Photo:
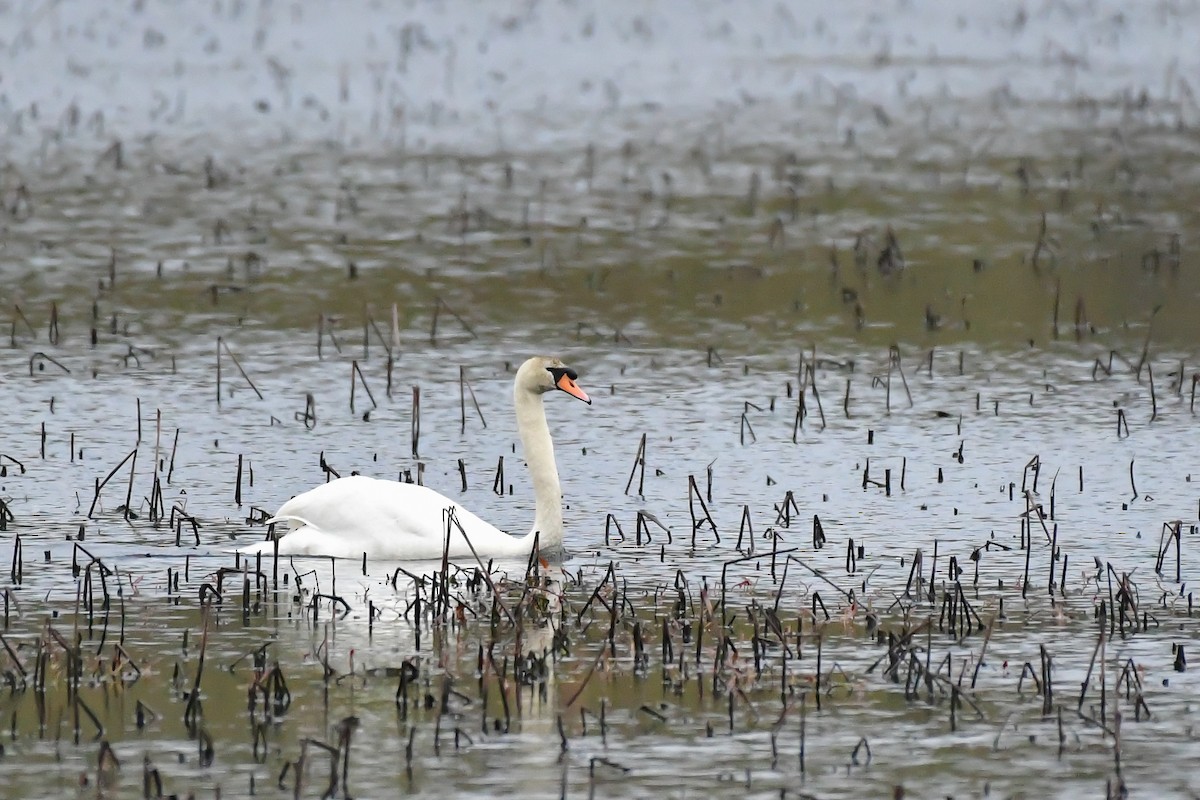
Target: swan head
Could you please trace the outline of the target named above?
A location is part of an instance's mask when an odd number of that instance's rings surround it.
[[[536,356],[525,361],[518,370],[515,383],[518,390],[523,390],[540,395],[556,390],[563,391],[591,405],[590,396],[576,383],[578,376],[574,369],[567,366],[557,357]]]

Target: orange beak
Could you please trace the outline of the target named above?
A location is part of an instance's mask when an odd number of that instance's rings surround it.
[[[564,373],[558,379],[556,383],[557,388],[591,405],[591,401],[587,393],[570,377]]]

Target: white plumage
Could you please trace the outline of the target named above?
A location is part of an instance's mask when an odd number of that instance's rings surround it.
[[[427,487],[361,476],[342,477],[303,493],[284,503],[268,522],[286,523],[290,529],[277,541],[280,555],[302,555],[399,560],[441,558],[449,526],[449,556],[455,558],[471,557],[471,547],[480,558],[521,556],[530,554],[536,536],[540,549],[552,550],[562,545],[563,533],[561,493],[551,438],[542,401],[544,393],[559,389],[591,404],[587,394],[575,383],[576,374],[557,358],[533,357],[520,366],[514,381],[514,407],[535,496],[535,519],[531,531],[521,538],[505,533],[447,497]],[[273,553],[276,544],[270,539],[238,550],[246,555]],[[451,510],[457,525],[447,520]]]

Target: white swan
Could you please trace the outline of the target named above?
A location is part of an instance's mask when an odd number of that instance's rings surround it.
[[[449,557],[471,557],[471,546],[480,558],[528,556],[537,537],[539,548],[552,551],[562,545],[563,533],[561,493],[551,436],[544,412],[543,394],[558,389],[590,404],[592,400],[576,382],[577,374],[556,357],[532,357],[521,365],[514,380],[514,401],[517,423],[535,495],[535,519],[531,531],[521,538],[507,534],[436,491],[423,486],[362,476],[342,477],[301,494],[284,503],[267,523],[286,522],[290,529],[277,541],[280,555],[310,555],[345,558],[400,559],[439,559],[446,548],[447,510],[452,508],[459,526],[450,525]],[[238,550],[241,554],[272,554],[276,543],[270,539]]]

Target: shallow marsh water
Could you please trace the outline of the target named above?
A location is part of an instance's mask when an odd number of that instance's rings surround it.
[[[627,7],[589,24],[609,50],[600,67],[572,57],[563,24],[583,36],[590,16],[568,4],[471,17],[416,3],[395,35],[408,78],[381,78],[369,44],[330,76],[320,28],[299,8],[215,8],[172,61],[156,44],[180,10],[151,4],[120,14],[94,10],[86,23],[6,5],[8,66],[28,80],[6,94],[2,302],[11,320],[0,356],[2,552],[8,552],[0,772],[7,797],[141,797],[156,771],[167,795],[320,797],[328,785],[328,753],[345,718],[357,718],[340,796],[816,796],[1095,797],[1124,783],[1135,796],[1195,797],[1195,678],[1174,666],[1197,649],[1191,599],[1200,460],[1194,411],[1197,323],[1194,55],[1172,37],[1199,13],[1188,3],[1116,22],[1117,8],[985,8],[923,26],[921,4],[815,22],[778,7],[735,20],[719,6],[645,16]],[[526,564],[498,565],[498,593],[522,623],[492,622],[492,590],[461,573],[446,622],[400,568],[429,575],[441,565],[266,563],[243,603],[242,582],[227,550],[264,534],[248,519],[323,479],[320,458],[343,474],[414,475],[516,533],[531,516],[510,407],[511,365],[550,348],[575,365],[596,403],[547,402],[567,504],[569,554],[524,592]],[[264,669],[278,663],[292,697],[287,709],[247,708],[261,646]],[[330,26],[328,48],[370,32],[384,12],[365,3]],[[197,520],[198,531],[148,519],[155,476],[166,504]],[[499,109],[472,75],[476,61],[513,76]],[[81,688],[68,693],[70,660],[55,635],[80,644]],[[693,528],[690,476],[716,524]],[[1178,582],[1173,544],[1159,565],[1165,523],[1180,522]],[[202,714],[189,730],[186,701],[199,672]],[[418,667],[408,704],[395,701],[406,661]],[[93,509],[94,486],[136,448],[137,459],[116,472]],[[420,387],[420,437],[413,453],[413,386]],[[645,472],[625,491],[645,433]],[[398,340],[387,388],[393,303]],[[511,492],[492,492],[499,458]],[[460,369],[480,403],[461,401]]]

